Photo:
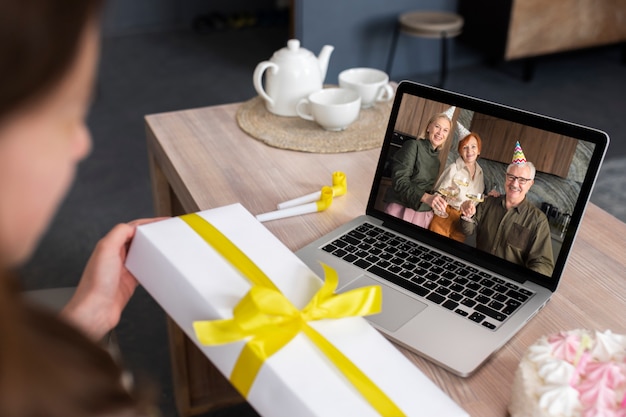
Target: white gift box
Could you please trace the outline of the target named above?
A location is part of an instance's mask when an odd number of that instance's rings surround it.
[[[242,275],[181,218],[173,218],[138,227],[127,257],[126,266],[167,313],[223,374],[228,379],[244,345],[244,340],[216,346],[203,346],[197,338],[192,324],[197,321],[228,319],[233,316],[233,309],[251,288],[250,282]],[[309,416],[376,416],[380,415],[321,351],[303,334],[299,334],[263,364],[245,398],[262,416],[304,417]],[[311,326],[346,356],[382,390],[390,400],[408,416],[469,416],[361,316],[309,322]],[[297,308],[303,308],[324,283],[306,265],[239,204],[196,213],[220,231],[256,264]]]

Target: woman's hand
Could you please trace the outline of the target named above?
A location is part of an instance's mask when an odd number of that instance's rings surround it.
[[[99,340],[108,332],[118,324],[122,312],[133,294],[138,282],[126,268],[125,263],[128,249],[136,230],[136,226],[164,219],[164,218],[134,220],[126,224],[118,224],[98,242],[86,266],[74,296],[61,312],[62,316],[85,332],[89,336],[95,340]]]
[[[421,201],[427,204],[432,208],[441,212],[445,212],[448,204],[445,198],[438,193],[432,194],[424,193]]]

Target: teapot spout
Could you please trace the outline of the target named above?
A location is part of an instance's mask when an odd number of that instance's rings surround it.
[[[330,45],[324,45],[318,57],[318,60],[322,82],[323,84],[326,77],[330,56],[335,48]]]

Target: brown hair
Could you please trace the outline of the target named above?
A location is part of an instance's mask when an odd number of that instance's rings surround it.
[[[464,138],[459,141],[457,149],[460,155],[463,148],[469,141],[473,136],[477,141],[478,153],[480,153],[482,148],[482,141],[480,137],[477,133],[472,132],[468,134],[464,137]]]
[[[15,281],[5,273],[0,274],[0,302],[0,415],[4,417],[82,417],[107,416],[147,416],[154,413],[146,390],[136,394],[124,386],[122,370],[107,351],[94,343],[84,335],[49,312],[28,303],[23,299]]]
[[[41,309],[24,301],[15,278],[8,273],[7,266],[0,264],[0,417],[74,417],[152,415],[152,395],[145,391],[137,394],[124,386],[122,370],[107,351],[52,313]],[[1,0],[0,5],[0,79],[4,81],[0,93],[0,121],[26,105],[42,98],[61,82],[75,61],[79,46],[88,24],[98,18],[103,0]]]
[[[44,95],[61,80],[73,63],[79,47],[79,42],[88,22],[96,18],[102,8],[103,0],[2,0],[0,4],[0,79],[3,83],[0,93],[0,120],[15,109]]]

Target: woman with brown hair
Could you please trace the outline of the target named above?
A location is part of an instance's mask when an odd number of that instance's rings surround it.
[[[28,304],[21,295],[16,281],[9,273],[31,255],[72,182],[77,165],[89,152],[91,144],[85,120],[91,96],[98,54],[99,36],[98,20],[102,5],[100,0],[2,0],[0,7],[0,176],[0,417],[142,416],[154,414],[154,410],[146,395],[137,393],[125,383],[124,374],[107,351],[98,346],[97,342],[118,323],[122,311],[138,284],[124,266],[127,247],[135,232],[135,226],[145,220],[118,225],[99,242],[88,263],[74,296],[59,317]]]

